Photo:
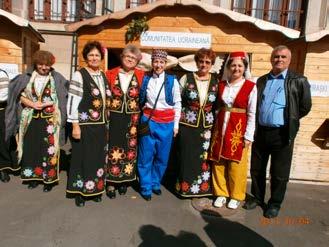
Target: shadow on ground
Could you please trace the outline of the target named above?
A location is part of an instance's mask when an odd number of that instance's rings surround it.
[[[207,224],[204,229],[208,236],[214,244],[214,246],[247,246],[254,246],[269,247],[273,246],[273,244],[257,233],[249,228],[237,222],[231,221],[224,218],[219,214],[215,216],[208,216],[210,215],[214,215],[214,211],[210,213],[205,210],[200,213],[203,219]]]

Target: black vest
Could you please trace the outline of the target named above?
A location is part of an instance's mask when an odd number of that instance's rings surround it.
[[[104,104],[101,92],[97,85],[91,76],[85,68],[82,68],[80,71],[83,81],[83,94],[82,99],[78,107],[79,117],[79,125],[94,124],[102,124],[108,121],[109,117],[109,107],[111,103],[111,93],[109,89],[108,82],[103,72],[101,74],[103,78],[105,91],[105,106]]]
[[[53,99],[51,97],[51,84],[49,79],[44,89],[39,98],[35,90],[35,84],[33,81],[32,85],[32,89],[31,87],[33,100],[35,102],[39,100],[40,101],[43,103],[45,103],[51,101],[52,103]],[[54,106],[49,106],[47,107],[46,107],[41,110],[34,110],[33,113],[33,118],[40,118],[38,117],[45,118],[49,118],[53,116],[54,108]]]
[[[199,97],[199,93],[195,79],[193,73],[187,74],[187,78],[182,94],[182,110],[181,115],[180,124],[187,125],[193,127],[198,127],[200,123],[200,119],[201,119],[203,127],[207,128],[212,126],[214,121],[214,107],[217,99],[218,89],[218,81],[215,75],[211,74],[211,76],[207,94],[206,98],[203,105],[200,105]]]

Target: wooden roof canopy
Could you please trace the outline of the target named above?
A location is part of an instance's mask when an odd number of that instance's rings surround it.
[[[158,8],[165,7],[172,7],[176,6],[183,7],[191,7],[193,6],[198,7],[206,13],[210,15],[224,15],[236,22],[241,22],[250,23],[254,25],[258,28],[265,31],[277,31],[281,33],[288,38],[293,39],[299,38],[300,32],[296,30],[284,27],[276,24],[252,17],[230,10],[219,7],[201,2],[196,0],[161,0],[149,4],[145,4],[135,8],[127,9],[123,11],[119,11],[111,14],[101,16],[66,25],[66,30],[72,32],[77,32],[80,28],[88,26],[95,26],[99,25],[108,20],[121,20],[132,14],[145,14],[150,12]]]

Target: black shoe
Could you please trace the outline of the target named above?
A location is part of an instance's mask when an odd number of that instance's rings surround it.
[[[142,195],[143,199],[147,200],[145,201],[149,201],[153,198],[152,197],[151,195]]]
[[[247,200],[242,207],[247,210],[251,210],[256,208],[258,206],[263,206],[263,203],[262,203],[258,200],[254,198],[251,198]]]
[[[75,203],[77,207],[84,207],[85,206],[85,202],[84,198],[80,195],[76,195],[75,199]]]
[[[114,199],[116,197],[116,193],[115,190],[108,190],[106,193],[106,194],[110,199]]]
[[[102,196],[100,195],[96,196],[92,199],[94,202],[98,202],[97,203],[102,201]]]
[[[280,209],[276,207],[270,207],[264,212],[263,216],[267,218],[274,218],[278,216],[279,212]]]
[[[125,195],[127,191],[127,186],[125,185],[121,185],[118,187],[118,191],[120,195]]]
[[[161,189],[155,189],[151,191],[153,192],[153,193],[157,195],[161,195],[162,193]]]
[[[0,171],[0,180],[5,183],[6,183],[10,181],[10,177],[8,173],[5,171]]]
[[[43,192],[50,192],[52,190],[53,186],[52,184],[45,184],[43,188]]]
[[[36,181],[31,181],[28,183],[28,187],[26,188],[31,189],[33,189],[37,187],[38,186],[38,182]]]

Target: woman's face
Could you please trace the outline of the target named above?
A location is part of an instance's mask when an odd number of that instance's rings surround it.
[[[200,74],[205,74],[209,73],[209,72],[212,67],[212,63],[210,58],[206,56],[205,57],[199,58],[196,64],[197,64],[198,72]]]
[[[99,49],[93,48],[87,55],[87,61],[86,59],[87,66],[93,69],[98,69],[100,67],[101,61],[101,53],[97,50]]]
[[[232,61],[232,62],[229,67],[230,74],[230,78],[235,80],[238,79],[242,78],[245,71],[245,67],[243,61],[239,58],[234,58]]]
[[[121,59],[123,69],[127,71],[133,70],[137,65],[138,61],[138,59],[136,55],[130,52],[124,52],[126,53],[122,54]]]
[[[36,66],[36,70],[39,75],[43,75],[44,76],[49,74],[51,67],[50,65],[42,64],[37,64]]]
[[[166,61],[163,59],[157,58],[152,60],[152,67],[154,72],[159,75],[165,70],[166,65]]]

